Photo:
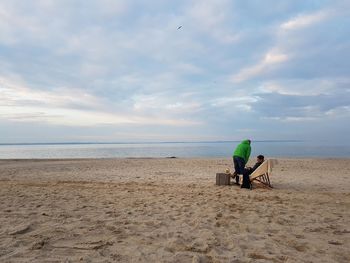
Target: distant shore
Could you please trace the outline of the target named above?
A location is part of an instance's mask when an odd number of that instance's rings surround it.
[[[252,191],[233,186],[215,186],[215,174],[232,168],[232,160],[228,158],[108,158],[101,159],[0,160],[0,241],[0,262],[33,261],[37,262],[58,261],[84,262],[88,261],[155,262],[253,262],[259,260],[274,262],[318,262],[321,257],[323,262],[350,262],[350,161],[346,158],[279,158],[271,176],[273,189],[269,190],[255,185]],[[254,158],[248,163],[253,166]]]

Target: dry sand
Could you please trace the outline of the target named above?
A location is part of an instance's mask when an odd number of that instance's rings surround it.
[[[257,187],[252,191],[233,186],[215,186],[215,173],[224,171],[233,164],[230,159],[108,159],[100,160],[0,160],[0,262],[346,262],[350,262],[350,159],[280,159],[271,178],[274,189],[269,190]]]

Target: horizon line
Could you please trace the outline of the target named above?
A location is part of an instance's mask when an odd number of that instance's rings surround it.
[[[104,144],[108,145],[111,144],[164,144],[177,143],[181,144],[182,143],[225,143],[236,142],[240,142],[243,140],[216,140],[214,141],[162,141],[158,142],[154,141],[146,142],[148,141],[132,142],[73,142],[31,142],[9,143],[0,143],[0,146],[13,145],[82,145],[99,144],[103,145]],[[305,140],[254,140],[253,143],[256,142],[305,142]]]

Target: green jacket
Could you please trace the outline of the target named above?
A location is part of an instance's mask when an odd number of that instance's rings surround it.
[[[236,148],[233,154],[233,158],[235,156],[240,157],[244,159],[245,163],[247,163],[250,156],[251,150],[251,148],[249,140],[243,140]]]

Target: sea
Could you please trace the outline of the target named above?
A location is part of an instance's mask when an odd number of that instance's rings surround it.
[[[0,159],[47,159],[70,158],[175,158],[230,158],[234,149],[239,142],[237,141],[216,141],[214,142],[151,142],[145,143],[97,143],[93,142],[89,143],[32,143],[10,144],[0,144]],[[252,151],[251,156],[262,154],[267,157],[286,158],[350,158],[350,145],[304,141],[254,141],[252,144]]]

